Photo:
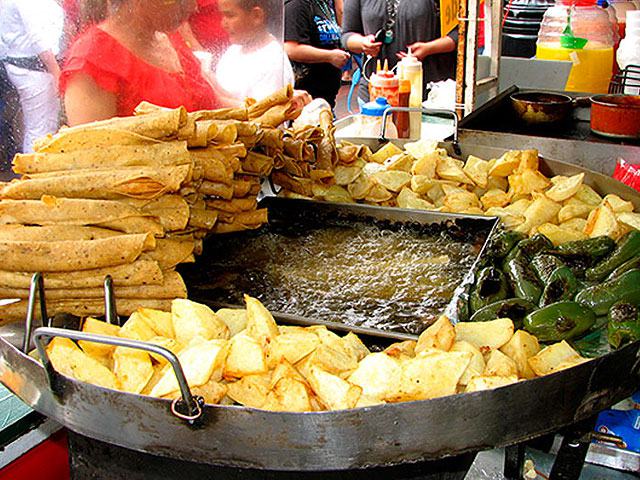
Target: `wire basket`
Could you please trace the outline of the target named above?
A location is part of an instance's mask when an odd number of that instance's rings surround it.
[[[609,85],[608,93],[612,94],[625,94],[640,95],[640,65],[629,65],[614,75]]]

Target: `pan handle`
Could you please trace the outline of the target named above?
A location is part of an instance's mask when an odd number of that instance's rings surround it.
[[[591,97],[585,96],[578,96],[580,97],[575,97],[572,101],[572,105],[574,108],[577,107],[590,107],[591,105]]]
[[[453,143],[454,150],[459,156],[461,153],[458,140],[458,127],[459,119],[457,114],[455,111],[446,109],[439,109],[420,107],[388,107],[383,113],[381,134],[379,139],[382,143],[390,140],[386,137],[387,121],[389,114],[396,112],[418,112],[426,114],[440,114],[450,116],[453,120],[454,124]]]
[[[146,342],[122,338],[80,332],[57,328],[42,327],[35,330],[34,335],[35,344],[46,371],[51,389],[56,393],[53,375],[55,371],[48,357],[44,343],[46,338],[60,337],[78,341],[85,341],[142,350],[160,355],[166,359],[172,367],[176,376],[182,397],[174,400],[171,404],[171,411],[173,415],[192,424],[203,415],[203,398],[192,395],[179,360],[175,354],[166,348]]]

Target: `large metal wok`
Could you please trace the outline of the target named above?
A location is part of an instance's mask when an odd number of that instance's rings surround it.
[[[434,459],[518,443],[553,431],[586,418],[628,396],[640,385],[640,341],[610,354],[558,373],[492,390],[451,396],[429,400],[385,405],[343,411],[308,413],[275,413],[240,407],[204,405],[201,418],[194,423],[172,413],[172,402],[108,390],[52,374],[51,384],[42,365],[24,354],[5,338],[0,338],[0,381],[36,410],[52,418],[81,435],[134,450],[177,459],[216,465],[278,470],[321,471],[388,465]],[[587,172],[586,181],[602,192],[617,193],[640,207],[640,194],[602,175]],[[579,167],[547,160],[543,167],[548,172],[567,174],[580,171]],[[462,144],[462,153],[488,157],[501,152],[489,148]],[[0,327],[0,335],[16,328]]]

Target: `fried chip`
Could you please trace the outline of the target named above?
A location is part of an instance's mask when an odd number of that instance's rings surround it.
[[[501,376],[506,377],[514,375],[517,377],[518,370],[515,361],[499,350],[492,350],[487,356],[485,369],[483,373],[484,376]]]
[[[275,339],[279,334],[278,328],[273,317],[269,311],[256,299],[247,295],[243,295],[246,304],[247,320],[246,329],[246,333],[258,341],[260,345],[264,347]]]
[[[237,378],[250,375],[265,373],[267,369],[266,359],[260,343],[252,337],[244,333],[240,333],[232,337],[229,343],[229,350],[225,362],[223,373],[224,379]]]
[[[449,350],[455,341],[455,330],[449,318],[443,315],[438,318],[438,320],[421,333],[418,339],[415,349],[415,353],[417,354],[427,349],[437,349],[445,351],[449,351]]]
[[[470,362],[472,354],[468,352],[445,352],[437,350],[419,352],[416,357],[402,362],[402,374],[401,385],[394,400],[421,400],[455,394],[457,383]]]
[[[226,355],[226,340],[212,340],[206,341],[201,338],[196,338],[188,345],[178,353],[178,358],[182,367],[186,380],[190,387],[196,387],[204,384],[212,378],[216,381],[220,381],[225,354]],[[161,397],[172,393],[180,389],[174,371],[170,366],[166,366],[160,379],[150,392],[151,396]]]
[[[448,156],[438,157],[436,168],[436,172],[440,178],[458,183],[474,185],[474,182],[466,174],[463,170],[463,162]]]
[[[504,377],[500,376],[480,376],[472,378],[466,386],[465,392],[472,392],[493,389],[512,384],[518,382],[518,377],[514,375]]]
[[[434,205],[420,197],[420,196],[410,189],[405,187],[401,190],[396,199],[399,208],[404,208],[411,209],[428,210],[432,210],[436,207]]]
[[[517,369],[517,373],[520,378],[530,379],[535,377],[535,373],[531,369],[527,360],[536,354],[540,351],[540,347],[536,337],[523,330],[518,330],[507,343],[499,349],[508,356],[515,362]]]
[[[216,316],[225,323],[229,329],[231,338],[246,328],[247,320],[246,309],[241,309],[223,308],[216,311]]]
[[[501,347],[509,341],[513,335],[514,331],[514,326],[512,321],[507,318],[501,318],[495,320],[483,322],[462,322],[458,323],[454,326],[457,341],[467,341],[484,353]]]
[[[152,377],[154,372],[149,354],[145,351],[123,347],[116,347],[113,353],[113,371],[119,383],[122,390],[132,393],[140,393]]]
[[[384,163],[387,159],[393,156],[403,153],[401,149],[392,143],[387,143],[373,154],[369,157],[369,161],[374,162],[380,164]]]
[[[347,186],[354,182],[361,172],[362,168],[355,166],[349,167],[338,165],[335,170],[335,180],[337,185]]]
[[[171,313],[174,331],[176,340],[183,345],[187,345],[194,339],[198,337],[205,340],[220,339],[225,339],[229,338],[229,330],[225,323],[220,319],[216,315],[210,308],[205,305],[190,301],[186,299],[176,299],[172,301]]]
[[[397,360],[382,352],[376,352],[367,356],[359,363],[357,368],[348,378],[349,382],[362,388],[362,394],[378,401],[385,401],[396,396],[400,386],[402,371],[401,365]]]
[[[316,366],[311,366],[307,379],[311,387],[322,403],[332,410],[347,409],[354,408],[360,398],[362,391],[361,387],[350,383],[337,376],[323,370]]]
[[[552,200],[557,202],[561,202],[568,199],[576,194],[582,185],[584,178],[584,172],[570,177],[555,176],[551,179],[552,185],[545,193],[546,196]]]
[[[583,240],[589,237],[581,230],[574,230],[550,223],[546,223],[537,227],[537,232],[545,236],[556,246],[557,246],[565,242]]]
[[[50,361],[55,369],[62,374],[80,381],[94,384],[106,388],[117,389],[119,385],[115,375],[106,367],[102,363],[83,352],[74,342],[69,339],[58,337],[54,337],[46,348],[46,351]]]
[[[449,351],[454,352],[467,352],[471,354],[470,362],[458,381],[459,384],[464,386],[467,385],[472,378],[482,375],[486,366],[484,358],[479,349],[467,341],[456,341]]]
[[[464,173],[478,186],[485,189],[488,185],[488,180],[489,162],[472,155],[469,155],[463,169]]]
[[[392,192],[399,192],[401,189],[410,184],[412,177],[409,173],[401,171],[391,170],[393,171],[384,171],[378,172],[372,175],[372,181]]]

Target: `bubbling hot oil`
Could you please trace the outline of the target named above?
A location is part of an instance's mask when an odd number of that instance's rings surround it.
[[[454,291],[472,265],[479,251],[479,246],[470,242],[454,240],[442,234],[427,236],[404,227],[392,230],[365,224],[346,226],[331,226],[294,232],[270,231],[261,235],[219,245],[221,254],[212,261],[208,286],[215,302],[242,304],[242,294],[247,293],[260,299],[271,311],[348,324],[418,334],[441,313],[452,298]]]

